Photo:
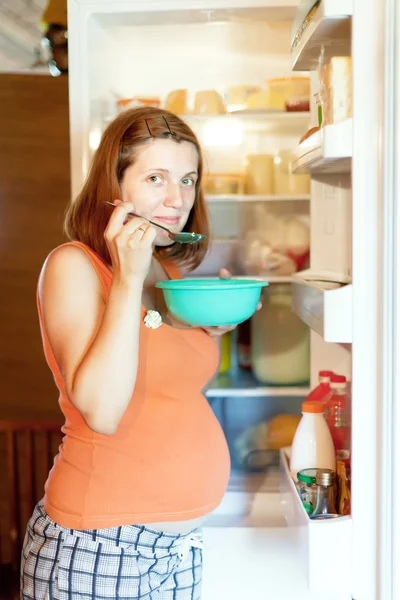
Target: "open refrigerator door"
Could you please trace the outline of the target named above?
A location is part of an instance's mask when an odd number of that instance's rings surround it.
[[[229,267],[236,276],[263,278],[269,282],[262,312],[224,343],[224,367],[207,392],[207,397],[224,430],[231,451],[233,470],[227,494],[205,529],[205,538],[212,550],[204,576],[204,600],[222,598],[276,596],[284,600],[373,600],[377,584],[375,519],[378,445],[376,391],[381,386],[378,306],[381,299],[379,256],[381,245],[378,228],[382,211],[377,196],[379,167],[378,134],[382,121],[379,65],[370,66],[384,42],[373,34],[383,9],[370,0],[367,8],[358,0],[302,2],[296,17],[297,0],[155,0],[148,4],[138,0],[69,0],[69,60],[72,196],[77,196],[102,135],[110,120],[127,107],[146,105],[160,106],[181,116],[194,130],[204,150],[206,169],[203,188],[208,203],[213,233],[211,252],[194,276],[216,276],[221,267]],[[301,405],[322,369],[330,369],[352,380],[352,514],[329,522],[312,523],[303,508],[289,471],[287,450],[300,417]],[[342,100],[338,105],[328,89],[339,68]],[[366,104],[367,82],[377,94]],[[367,530],[368,546],[361,543],[361,529]],[[321,104],[321,80],[326,93]],[[269,575],[266,583],[263,573],[267,566]],[[365,489],[368,476],[372,488]]]

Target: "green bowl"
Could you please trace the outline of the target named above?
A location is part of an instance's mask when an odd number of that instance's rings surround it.
[[[190,325],[207,327],[236,325],[250,318],[256,310],[260,297],[262,288],[268,285],[266,281],[235,278],[227,279],[213,278],[215,279],[192,279],[170,280],[157,283],[156,287],[162,289],[169,312],[176,318]]]

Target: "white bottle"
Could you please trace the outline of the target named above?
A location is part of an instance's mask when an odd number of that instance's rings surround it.
[[[302,405],[302,410],[303,416],[296,430],[292,445],[290,465],[290,469],[293,476],[297,479],[297,474],[300,470],[308,468],[325,468],[334,470],[336,473],[336,458],[334,445],[330,431],[324,416],[324,403],[316,401],[305,401]]]

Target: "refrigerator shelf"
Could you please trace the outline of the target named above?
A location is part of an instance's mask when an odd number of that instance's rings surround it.
[[[312,71],[317,69],[322,47],[324,48],[324,59],[327,60],[334,56],[351,56],[351,18],[353,11],[353,4],[352,0],[322,0],[322,1],[302,35],[297,45],[292,49],[293,65],[293,71]]]
[[[302,201],[310,201],[310,195],[294,195],[290,196],[282,195],[250,195],[246,194],[242,195],[238,194],[222,194],[218,195],[206,195],[205,198],[207,202],[279,202]]]
[[[307,385],[295,386],[270,386],[259,383],[255,377],[249,372],[243,371],[239,369],[235,369],[230,373],[219,374],[214,380],[206,393],[207,398],[250,397],[284,397],[303,398],[309,393],[309,388]]]
[[[303,562],[303,568],[307,574],[309,589],[320,592],[326,588],[327,581],[336,600],[351,600],[351,559],[352,537],[352,520],[350,516],[344,516],[330,520],[313,521],[308,515],[303,506],[291,475],[289,466],[290,448],[285,448],[280,450],[281,480],[281,500],[287,526],[297,531],[296,539],[299,547],[298,555]],[[332,566],[336,564],[340,556],[340,576],[332,577]]]
[[[343,122],[327,125],[315,133],[307,139],[294,150],[293,172],[297,173],[312,172],[319,173],[347,173],[351,172],[351,161],[353,150],[353,141],[352,137],[353,125],[352,119],[348,119]]]
[[[304,271],[294,275],[292,285],[293,289],[292,302],[293,310],[308,326],[322,337],[326,342],[339,343],[352,343],[352,285],[332,282],[312,280],[310,272]]]
[[[198,121],[219,120],[224,120],[234,118],[253,120],[263,120],[284,122],[288,121],[291,122],[295,121],[308,122],[310,119],[310,112],[308,111],[299,112],[295,111],[283,111],[264,109],[245,109],[234,111],[214,115],[210,114],[191,114],[179,115],[183,120],[187,121],[200,120]]]

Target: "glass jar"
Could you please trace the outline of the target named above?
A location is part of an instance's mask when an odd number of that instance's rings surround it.
[[[310,370],[310,330],[292,311],[291,283],[287,284],[271,284],[262,295],[262,308],[253,315],[251,322],[251,363],[254,375],[262,383],[273,385],[299,385],[308,383]]]
[[[274,156],[274,193],[278,195],[306,195],[310,193],[310,176],[307,174],[295,174],[292,169],[293,161],[293,155],[291,150],[282,150]]]
[[[317,488],[316,503],[311,518],[321,515],[328,515],[337,514],[336,505],[337,488],[336,485],[336,474],[334,470],[328,469],[318,469],[316,473],[316,480]]]
[[[311,507],[311,511],[312,513],[316,505],[317,488],[316,481],[316,475],[317,469],[314,468],[310,469],[304,469],[298,472],[297,477],[298,480],[296,484],[297,489],[300,497],[302,501],[303,505],[307,505],[306,509],[309,513],[309,507]]]
[[[320,93],[315,93],[314,96],[315,102],[317,106],[318,123],[318,127],[322,127],[323,125],[323,108]]]

